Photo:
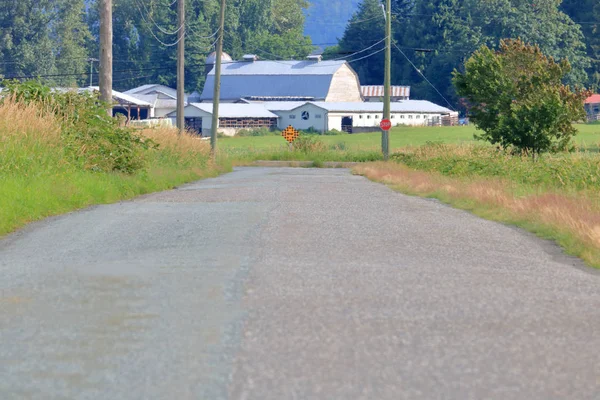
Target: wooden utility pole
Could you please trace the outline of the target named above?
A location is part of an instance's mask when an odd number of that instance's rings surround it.
[[[100,99],[105,102],[111,105],[107,112],[112,116],[112,106],[113,60],[113,38],[112,15],[112,0],[100,0],[100,60],[99,73]]]
[[[177,58],[177,126],[181,135],[185,129],[185,91],[184,87],[185,83],[185,0],[178,0],[178,22],[179,28]]]
[[[392,31],[391,26],[391,0],[387,0],[385,13],[386,17],[386,40],[385,63],[384,92],[384,106],[383,115],[384,119],[390,120],[391,100],[391,35]],[[389,131],[382,130],[382,151],[384,160],[389,160],[389,150],[390,144]]]
[[[226,0],[221,0],[221,3],[219,29],[216,53],[215,73],[214,80],[213,107],[211,133],[211,152],[214,158],[216,153],[217,145],[217,131],[219,119],[220,85],[221,87],[221,76],[222,54],[223,50],[224,28],[225,18]]]

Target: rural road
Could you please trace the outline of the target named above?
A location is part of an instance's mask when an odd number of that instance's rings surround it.
[[[119,204],[101,206],[34,224],[0,241],[0,399],[212,400],[357,399],[544,399],[600,399],[600,275],[561,253],[557,247],[514,228],[490,222],[432,201],[404,196],[342,169],[241,168],[230,174]]]

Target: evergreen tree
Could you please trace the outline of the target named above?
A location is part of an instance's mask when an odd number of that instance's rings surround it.
[[[596,91],[600,91],[600,3],[596,0],[564,0],[560,8],[575,21],[581,24],[581,28],[585,38],[587,53],[591,60],[590,68],[588,70],[590,87]]]

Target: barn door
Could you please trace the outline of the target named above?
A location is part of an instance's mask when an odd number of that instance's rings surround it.
[[[200,117],[197,117],[193,118],[185,118],[185,125],[187,129],[199,135],[202,135],[202,118]]]

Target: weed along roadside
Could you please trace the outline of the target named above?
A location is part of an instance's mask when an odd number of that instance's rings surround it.
[[[225,165],[211,163],[209,145],[190,135],[178,135],[176,130],[162,128],[134,131],[120,127],[115,119],[99,117],[106,113],[95,97],[71,92],[60,95],[50,93],[48,89],[33,83],[11,86],[13,94],[4,98],[0,104],[0,237],[30,222],[93,205],[120,201],[151,192],[169,189],[184,183],[216,175],[227,170]]]
[[[516,225],[532,232],[543,238],[554,240],[570,254],[580,257],[590,266],[600,268],[600,184],[598,180],[600,164],[600,155],[586,153],[546,155],[535,161],[529,158],[499,154],[494,149],[480,146],[441,146],[437,145],[405,150],[393,156],[393,161],[362,164],[354,167],[353,172],[389,186],[393,189],[406,194],[439,199],[443,202],[490,220]]]

